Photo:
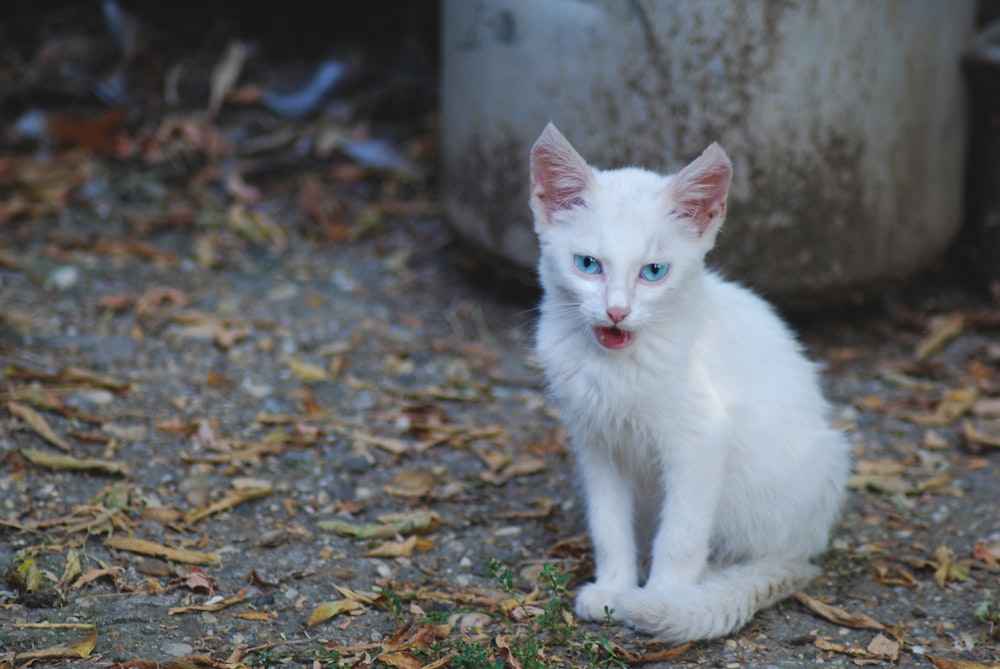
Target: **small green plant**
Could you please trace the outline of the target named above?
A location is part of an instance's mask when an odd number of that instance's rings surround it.
[[[975,615],[978,620],[988,626],[984,636],[984,642],[994,638],[1000,626],[1000,611],[995,610],[993,603],[993,592],[988,589],[983,592],[983,598],[981,602],[976,608]]]
[[[397,629],[403,626],[404,623],[403,596],[391,586],[383,586],[381,589],[382,598],[381,603],[389,613],[393,616]]]

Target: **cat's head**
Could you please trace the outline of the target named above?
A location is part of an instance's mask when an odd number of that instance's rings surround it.
[[[668,322],[678,315],[675,307],[685,303],[702,277],[705,257],[723,223],[732,167],[722,148],[713,143],[699,157],[675,175],[665,176],[639,169],[598,170],[591,168],[550,122],[531,150],[531,206],[541,247],[540,274],[549,304],[592,330],[597,341],[607,349],[621,349],[630,346],[644,329]]]

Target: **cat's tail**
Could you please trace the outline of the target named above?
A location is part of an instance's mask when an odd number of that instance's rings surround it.
[[[766,561],[762,560],[709,571],[698,583],[664,589],[635,588],[615,598],[612,616],[641,631],[659,636],[674,642],[684,642],[727,635],[745,625],[757,611],[772,605],[794,593],[818,573],[818,569],[805,561]]]

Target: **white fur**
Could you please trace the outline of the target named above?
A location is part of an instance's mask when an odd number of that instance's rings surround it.
[[[551,125],[535,145],[558,145],[558,152],[534,153],[532,202],[541,249],[539,272],[544,291],[536,346],[554,399],[561,407],[579,462],[596,560],[596,581],[580,589],[575,608],[580,617],[603,621],[606,607],[619,619],[643,631],[682,641],[726,635],[746,623],[756,611],[790,595],[815,573],[808,559],[825,548],[849,469],[847,442],[827,423],[828,407],[820,392],[816,373],[792,335],[768,304],[746,289],[705,270],[703,261],[724,218],[728,170],[721,188],[722,205],[709,212],[708,227],[693,226],[681,215],[675,178],[633,168],[601,171],[587,167]],[[620,327],[633,333],[632,345],[619,351],[603,348],[593,329],[613,325],[606,311],[613,306],[630,310]],[[561,192],[559,207],[546,200],[546,174],[557,174],[565,185],[567,170],[585,170],[575,181],[585,185],[575,201]],[[637,278],[644,264],[670,262],[667,278],[654,284]],[[603,273],[589,276],[574,268],[573,254],[589,255],[601,261]],[[729,161],[716,146],[708,159],[714,169]],[[558,154],[557,170],[540,163]]]

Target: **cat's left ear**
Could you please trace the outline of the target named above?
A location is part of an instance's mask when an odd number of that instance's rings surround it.
[[[725,217],[727,196],[732,172],[732,164],[718,143],[713,143],[697,158],[673,177],[668,184],[666,194],[674,214],[687,224],[698,236],[711,245]]]

